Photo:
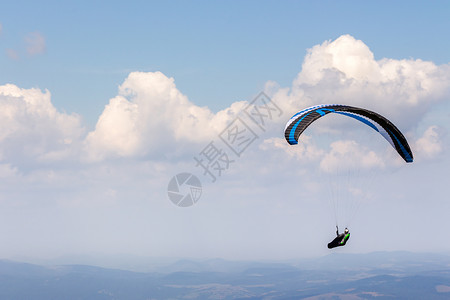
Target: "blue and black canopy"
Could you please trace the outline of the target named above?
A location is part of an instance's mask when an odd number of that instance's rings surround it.
[[[384,117],[370,110],[345,105],[333,104],[324,104],[307,108],[295,114],[287,123],[285,129],[285,138],[289,144],[294,145],[298,143],[300,136],[307,127],[316,120],[329,113],[335,113],[353,118],[369,126],[382,135],[396,150],[403,159],[408,163],[413,162],[413,155],[405,137],[394,124]]]

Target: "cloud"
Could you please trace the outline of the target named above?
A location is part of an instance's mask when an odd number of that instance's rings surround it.
[[[32,32],[25,36],[26,50],[29,55],[33,56],[45,53],[46,49],[46,45],[44,36],[41,33],[37,32]]]
[[[380,168],[384,168],[384,163],[382,158],[374,152],[354,141],[348,140],[343,141],[338,141],[331,143],[330,147],[331,149],[323,158],[320,163],[320,168],[326,172],[333,172],[344,167],[349,170]]]
[[[111,99],[98,119],[95,129],[85,134],[80,117],[57,112],[50,102],[50,92],[33,89],[21,89],[13,85],[1,86],[2,114],[13,111],[9,117],[4,117],[2,122],[9,122],[7,131],[2,132],[4,147],[1,154],[5,157],[18,157],[21,153],[29,158],[33,157],[39,161],[47,160],[54,161],[69,158],[73,160],[96,161],[113,158],[149,158],[156,161],[166,161],[192,153],[216,137],[237,115],[248,102],[235,102],[224,110],[214,113],[208,108],[195,105],[175,86],[175,80],[159,72],[132,72],[119,87],[117,96]],[[450,66],[437,66],[432,63],[419,60],[397,60],[387,59],[375,60],[372,52],[364,43],[348,35],[344,35],[333,41],[327,41],[308,50],[301,70],[290,88],[281,88],[273,82],[267,83],[267,88],[273,99],[286,114],[286,118],[304,107],[319,103],[346,103],[373,109],[388,117],[404,132],[412,131],[408,136],[414,137],[414,131],[431,105],[444,99],[448,95],[450,84]],[[329,149],[313,144],[305,134],[304,143],[295,147],[286,147],[287,154],[298,160],[316,161],[326,156],[324,164],[330,164],[343,151],[352,145],[346,142],[354,140],[351,134],[356,127],[354,120],[347,122],[337,116],[324,118],[320,126],[311,126],[310,137],[325,132],[337,132],[342,134],[342,128],[346,129],[346,134],[341,137],[342,142]],[[29,35],[29,53],[41,53],[45,47],[45,41],[39,33]],[[260,146],[265,149],[281,149],[283,138],[269,138]],[[41,146],[15,150],[25,137],[31,142]],[[369,165],[377,163],[377,156],[361,163]],[[425,151],[424,142],[418,142],[418,151]]]
[[[334,41],[327,41],[308,50],[301,70],[290,88],[281,88],[272,82],[266,86],[275,101],[287,114],[292,114],[302,108],[319,103],[345,103],[372,109],[388,117],[403,131],[413,130],[428,111],[432,104],[443,100],[450,90],[450,66],[437,66],[431,62],[412,60],[375,59],[373,54],[363,42],[345,34]],[[191,102],[182,92],[177,89],[173,78],[169,78],[160,72],[132,72],[120,87],[118,95],[111,100],[101,115],[94,130],[89,133],[85,143],[86,156],[91,160],[119,157],[171,157],[189,149],[188,145],[204,143],[213,138],[231,121],[244,106],[246,102],[235,102],[226,109],[215,114],[206,107],[200,107]],[[319,131],[325,132],[330,131],[338,132],[343,128],[353,130],[353,123],[327,117]]]
[[[324,103],[340,103],[364,107],[375,111],[391,119],[400,128],[404,130],[412,130],[428,111],[432,104],[445,100],[449,94],[450,88],[450,65],[437,66],[433,62],[410,59],[397,60],[385,58],[380,60],[375,60],[374,55],[364,43],[349,35],[344,35],[333,41],[328,41],[309,49],[303,63],[301,71],[293,82],[292,87],[277,90],[271,94],[278,103],[283,103],[286,112],[294,113],[301,109],[312,105]]]
[[[18,60],[20,58],[19,54],[16,50],[8,48],[7,50],[6,48],[6,54],[10,59],[14,60]]]
[[[15,167],[11,166],[11,164],[0,164],[0,178],[10,178],[16,176],[18,173],[18,169]]]
[[[49,91],[42,91],[34,88],[30,89],[22,89],[12,84],[7,84],[0,87],[0,129],[0,159],[9,162],[13,162],[19,165],[26,163],[38,163],[47,162],[69,157],[73,159],[74,146],[79,142],[83,134],[84,130],[81,124],[81,118],[73,114],[71,115],[58,112],[51,102],[51,95]]]
[[[419,159],[432,159],[436,157],[443,152],[443,144],[442,140],[443,136],[443,129],[436,126],[429,126],[422,136],[416,141],[414,149],[415,149],[416,155]]]
[[[25,45],[25,49],[26,53],[30,56],[34,56],[39,55],[45,53],[46,49],[46,42],[44,36],[39,32],[32,32],[27,34],[24,38]],[[19,51],[15,49],[11,48],[6,48],[5,52],[7,56],[11,59],[15,60],[19,60],[25,50],[21,48]],[[0,36],[2,33],[2,26],[0,23]]]
[[[312,142],[313,140],[310,136],[304,135],[302,138],[302,142],[295,146],[288,145],[285,139],[276,137],[265,139],[260,147],[261,150],[270,151],[277,150],[282,151],[289,157],[294,158],[299,162],[305,164],[313,162],[318,162],[325,155],[325,151],[317,146]]]
[[[213,137],[243,108],[245,102],[238,102],[233,104],[228,108],[215,114],[206,107],[199,107],[194,104],[176,88],[173,78],[169,78],[160,72],[132,72],[119,88],[119,95],[112,99],[101,114],[94,130],[88,134],[85,142],[87,154],[91,160],[99,160],[110,157],[126,157],[152,155],[158,154],[162,157],[178,152],[188,144],[204,142]]]

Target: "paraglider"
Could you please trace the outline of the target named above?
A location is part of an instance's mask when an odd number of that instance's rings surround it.
[[[347,242],[350,236],[350,232],[349,232],[348,228],[345,228],[344,233],[339,234],[339,230],[337,225],[336,227],[336,235],[337,235],[335,239],[329,243],[328,244],[328,248],[330,249],[341,246],[344,246]]]
[[[413,162],[413,154],[404,135],[400,131],[391,121],[377,113],[366,109],[346,105],[336,104],[323,104],[310,107],[300,111],[290,118],[285,127],[285,139],[290,145],[294,145],[298,144],[302,134],[311,124],[320,118],[331,113],[349,117],[361,122],[373,129],[386,139],[402,158],[405,162],[409,163]],[[346,245],[350,235],[347,227],[343,233],[339,234],[338,228],[336,219],[337,237],[327,245],[329,249]]]

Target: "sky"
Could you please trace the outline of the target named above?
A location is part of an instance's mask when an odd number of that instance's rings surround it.
[[[334,236],[336,222],[351,229],[352,236],[348,244],[337,252],[404,251],[450,253],[448,234],[450,226],[448,192],[450,105],[449,3],[435,0],[432,5],[413,1],[313,1],[163,1],[103,2],[15,1],[2,4],[0,15],[0,250],[0,258],[30,260],[82,256],[129,255],[159,258],[206,258],[282,260],[327,255],[326,245]],[[371,109],[387,117],[405,134],[415,157],[412,164],[403,163],[382,137],[352,121],[331,117],[319,121],[304,133],[304,140],[297,147],[286,144],[283,127],[292,115],[306,107],[324,103],[342,103]],[[173,176],[183,173],[193,174],[202,184],[201,194],[194,205],[184,208],[173,204],[168,193]],[[208,153],[218,155],[222,170],[202,168]],[[236,144],[236,132],[244,129],[246,135]],[[338,192],[333,187],[346,174]],[[341,175],[329,170],[338,164]],[[191,193],[184,185],[181,194]]]

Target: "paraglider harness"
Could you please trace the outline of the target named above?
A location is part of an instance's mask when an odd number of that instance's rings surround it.
[[[337,228],[336,233],[337,237],[332,241],[328,244],[328,248],[330,249],[341,246],[344,246],[348,240],[350,236],[350,234],[347,228],[346,228],[347,233],[343,233],[339,234],[338,226],[335,227]]]

